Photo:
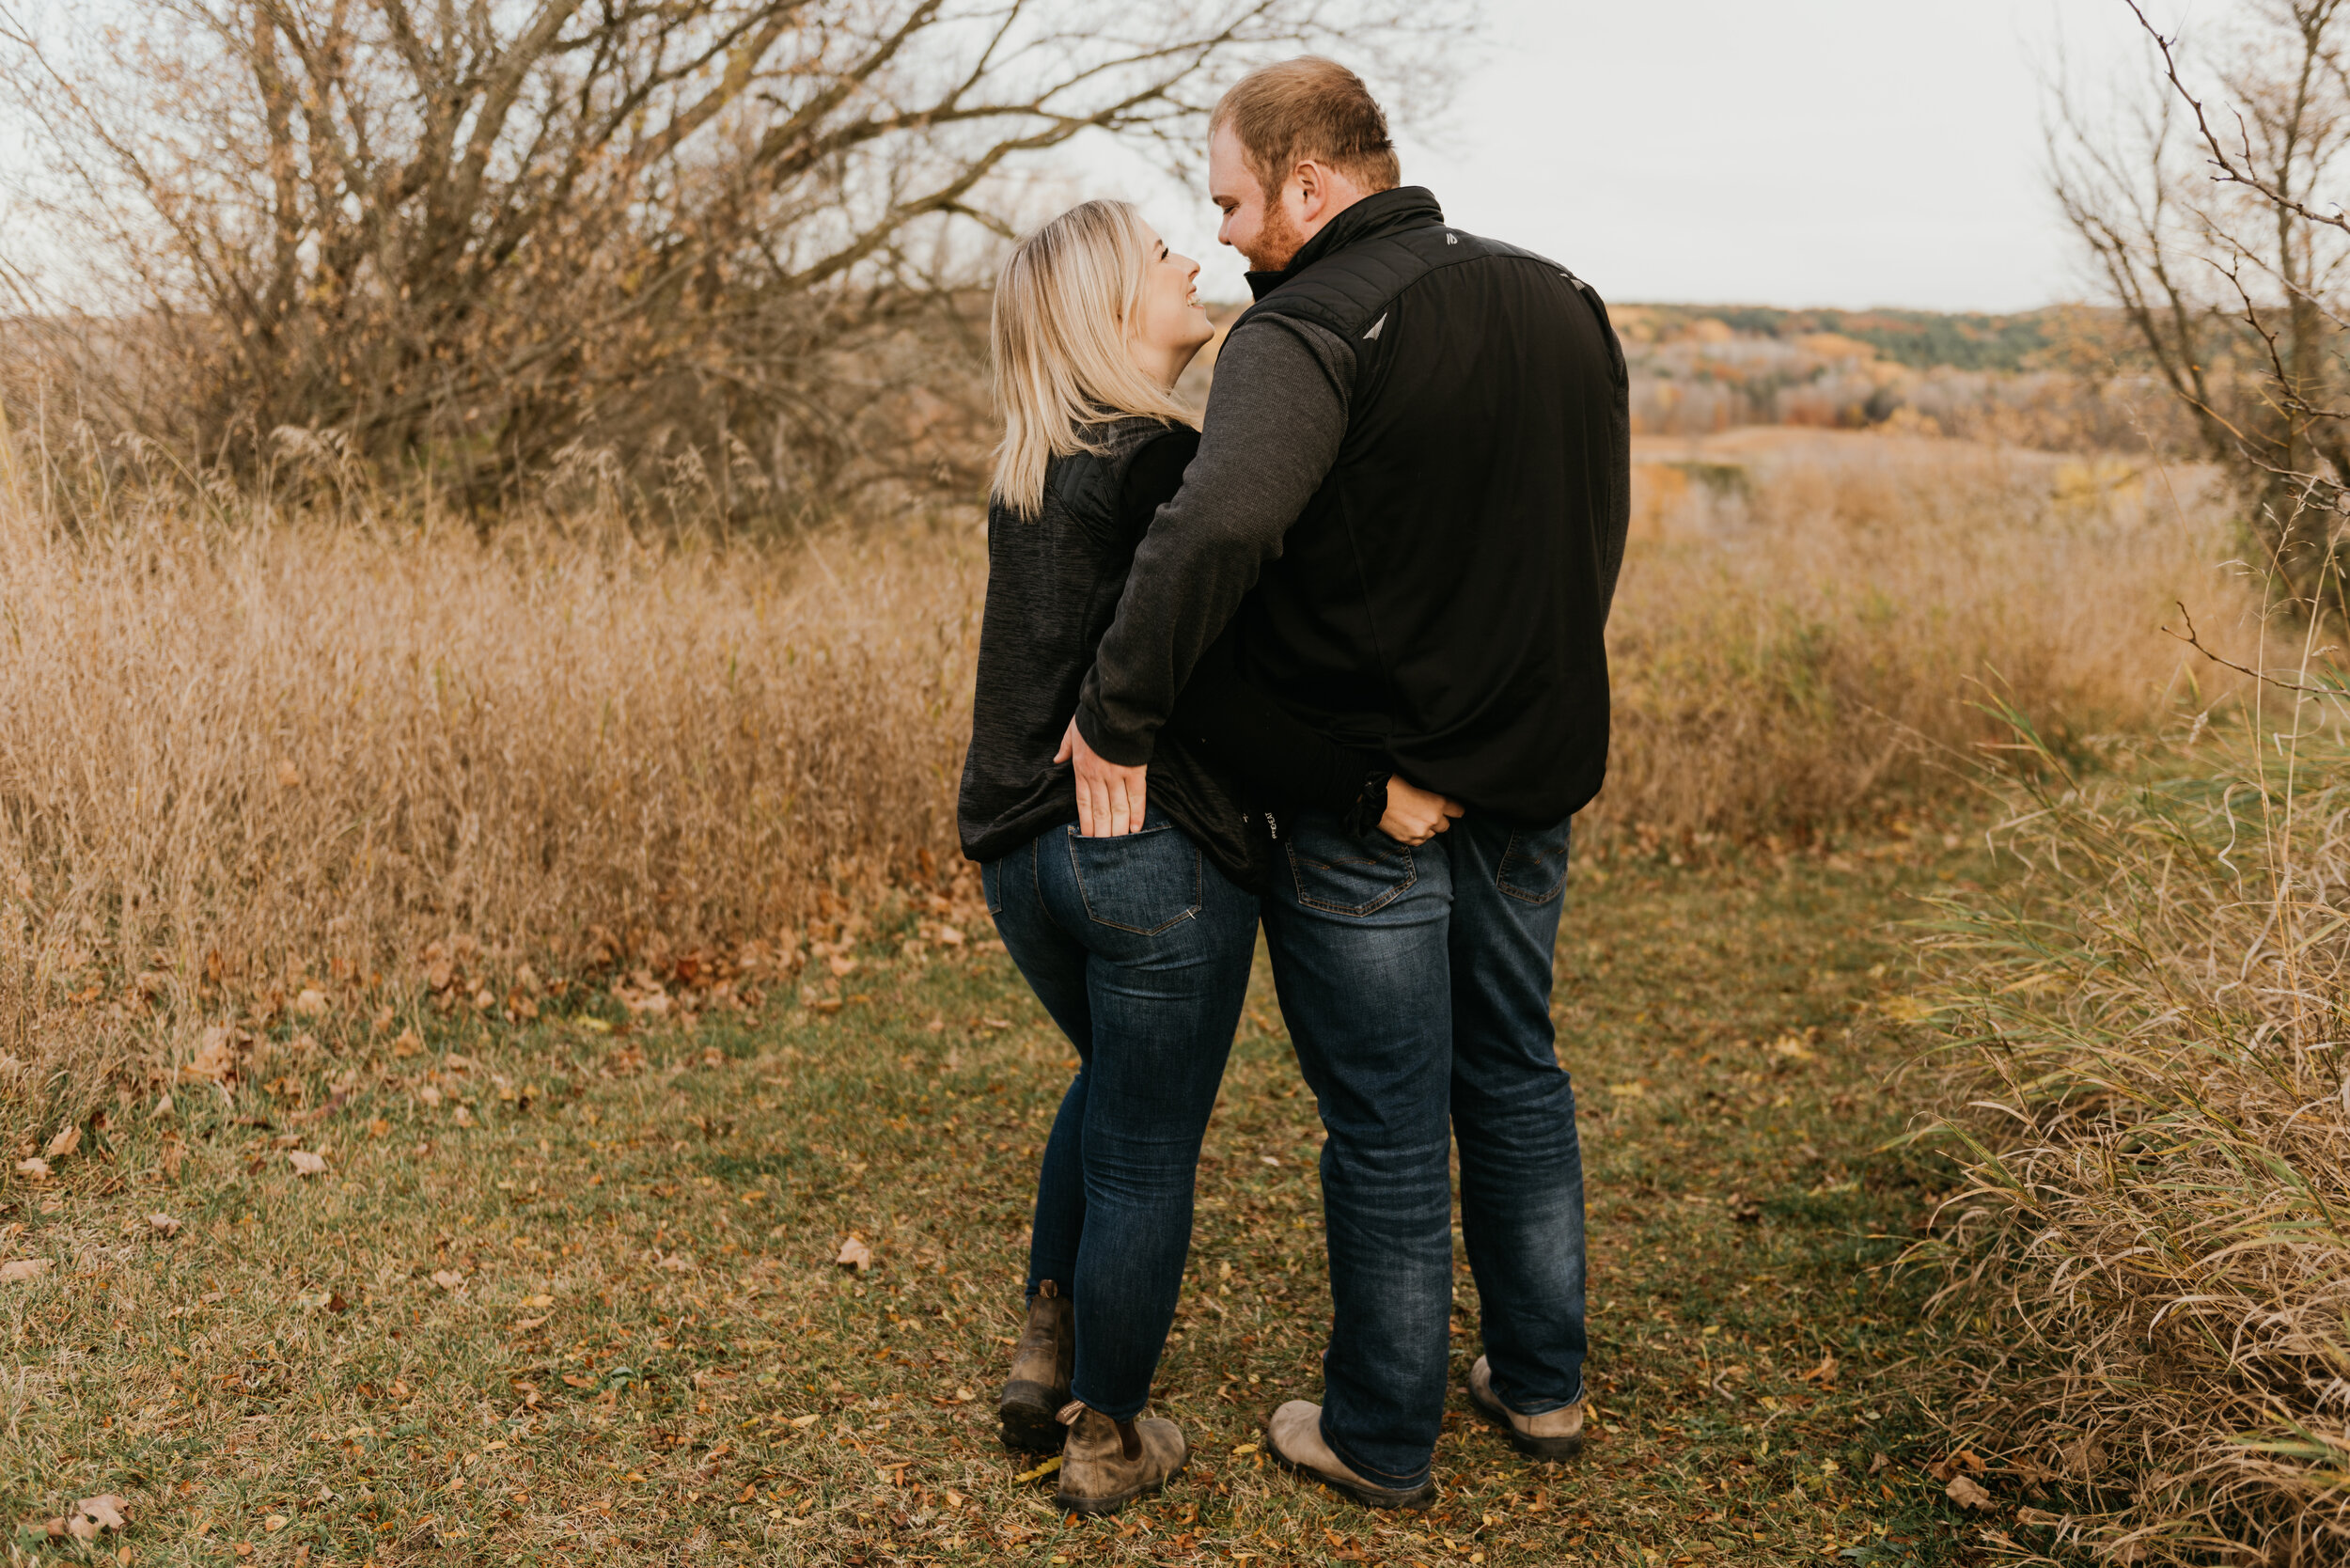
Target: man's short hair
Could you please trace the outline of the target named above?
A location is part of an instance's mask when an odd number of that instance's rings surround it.
[[[1271,200],[1298,163],[1310,159],[1329,165],[1371,193],[1398,186],[1402,174],[1383,111],[1355,72],[1327,58],[1306,56],[1260,68],[1242,78],[1221,98],[1211,118],[1210,135],[1229,125],[1240,142],[1246,163]]]

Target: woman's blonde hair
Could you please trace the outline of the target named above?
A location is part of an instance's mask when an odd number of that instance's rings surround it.
[[[1033,518],[1041,508],[1048,463],[1054,457],[1100,448],[1090,428],[1128,416],[1188,424],[1191,416],[1172,394],[1135,364],[1125,345],[1152,259],[1148,229],[1135,207],[1122,201],[1098,199],[1082,203],[1048,222],[1016,247],[1002,267],[993,301],[991,390],[1005,421],[991,494],[1016,515]]]

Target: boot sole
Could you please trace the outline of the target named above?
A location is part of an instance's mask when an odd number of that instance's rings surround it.
[[[998,1408],[1002,1443],[1015,1450],[1044,1454],[1060,1452],[1067,1432],[1058,1419],[1058,1411],[1067,1396],[1056,1403],[1051,1390],[1031,1382],[1022,1381],[1006,1386]]]
[[[1496,1400],[1472,1385],[1467,1390],[1471,1406],[1479,1416],[1498,1429],[1507,1441],[1521,1453],[1540,1460],[1563,1460],[1577,1456],[1583,1445],[1581,1435],[1569,1437],[1543,1437],[1520,1433],[1510,1419],[1511,1413]]]
[[[1433,1478],[1415,1490],[1400,1491],[1373,1486],[1333,1476],[1284,1454],[1267,1431],[1263,1448],[1279,1466],[1365,1506],[1382,1510],[1412,1511],[1426,1510],[1434,1499],[1436,1489]]]
[[[1136,1487],[1115,1497],[1078,1498],[1056,1491],[1055,1505],[1058,1510],[1087,1517],[1093,1517],[1116,1513],[1131,1502],[1160,1492],[1188,1466],[1188,1452],[1184,1458],[1161,1481]]]

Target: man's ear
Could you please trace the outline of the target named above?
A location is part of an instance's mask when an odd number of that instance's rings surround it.
[[[1323,201],[1327,193],[1327,185],[1318,165],[1309,161],[1298,163],[1291,178],[1299,190],[1301,216],[1309,224],[1318,218]]]

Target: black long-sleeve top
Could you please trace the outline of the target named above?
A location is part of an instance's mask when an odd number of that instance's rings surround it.
[[[1078,818],[1071,767],[1051,760],[1076,700],[1077,685],[1119,602],[1136,549],[1159,509],[1177,493],[1198,443],[1198,431],[1177,428],[1151,433],[1128,458],[1116,499],[1077,495],[1052,517],[1093,518],[1096,526],[1054,527],[1049,520],[1016,518],[998,507],[991,515],[991,578],[981,642],[973,733],[958,808],[964,853],[975,861],[996,859],[1044,830]],[[1253,889],[1264,883],[1260,842],[1247,819],[1261,806],[1308,805],[1343,813],[1354,806],[1369,775],[1385,767],[1377,755],[1335,745],[1291,714],[1244,676],[1230,631],[1208,647],[1176,702],[1146,781],[1150,800],[1196,840],[1228,878]]]

